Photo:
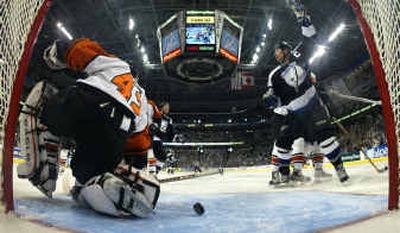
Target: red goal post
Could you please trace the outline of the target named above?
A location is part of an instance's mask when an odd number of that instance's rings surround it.
[[[400,1],[396,0],[347,0],[355,13],[369,51],[375,74],[377,86],[378,86],[382,102],[382,106],[388,147],[389,169],[389,191],[388,206],[389,210],[398,209],[399,203],[399,160],[398,153],[399,149],[400,115]]]
[[[0,145],[2,150],[0,155],[1,185],[0,190],[2,202],[1,206],[7,212],[14,209],[13,192],[13,152],[16,128],[19,111],[19,102],[24,80],[32,53],[33,48],[46,14],[51,4],[51,0],[0,0]]]

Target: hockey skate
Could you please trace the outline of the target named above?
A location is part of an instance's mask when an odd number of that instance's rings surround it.
[[[339,179],[341,183],[343,183],[347,181],[348,181],[349,177],[343,165],[340,165],[336,167],[336,171]]]
[[[314,171],[314,177],[315,181],[319,182],[320,181],[324,180],[325,179],[331,178],[332,176],[331,174],[327,173],[321,168],[317,169],[317,167]]]
[[[285,187],[289,186],[290,182],[290,180],[289,175],[283,175],[278,171],[273,171],[272,173],[272,177],[270,181],[269,180],[269,185],[276,187]]]
[[[294,170],[291,176],[290,177],[291,180],[295,182],[302,182],[300,183],[308,182],[312,179],[311,178],[307,176],[304,176],[301,170]]]
[[[34,87],[29,94],[23,107],[19,119],[19,134],[22,152],[26,157],[26,162],[18,165],[17,170],[18,177],[27,179],[42,192],[47,196],[51,198],[56,188],[56,183],[59,168],[58,159],[60,148],[59,138],[53,135],[40,121],[39,116],[47,99],[58,91],[46,82],[39,82]]]
[[[270,181],[269,180],[269,185],[276,185],[280,184],[280,176],[279,171],[273,171],[272,173],[272,177]]]

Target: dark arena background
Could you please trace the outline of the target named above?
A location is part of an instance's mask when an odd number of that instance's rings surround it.
[[[398,138],[399,129],[400,37],[400,1],[393,0],[149,0],[0,0],[0,95],[1,197],[0,232],[208,232],[400,232]],[[162,117],[156,131],[164,134],[152,137],[153,147],[146,151],[147,164],[141,171],[157,178],[162,189],[155,210],[146,218],[118,218],[102,215],[73,201],[70,190],[76,183],[69,164],[75,153],[75,141],[64,137],[56,156],[57,178],[55,191],[49,199],[18,173],[17,167],[32,162],[26,149],[25,131],[22,118],[30,107],[25,103],[34,86],[43,80],[62,92],[82,79],[88,79],[88,74],[67,69],[51,69],[45,61],[43,53],[52,43],[70,44],[78,38],[89,38],[97,42],[110,54],[127,62],[135,81],[145,92],[145,96],[157,105]],[[317,93],[315,98],[324,103],[324,123],[331,126],[340,145],[340,155],[350,179],[341,183],[334,166],[326,156],[319,162],[325,178],[319,178],[314,155],[324,154],[313,141],[310,147],[303,145],[301,154],[293,148],[289,166],[291,174],[297,169],[294,157],[304,153],[306,158],[301,166],[304,180],[291,180],[283,184],[270,184],[275,164],[274,144],[278,136],[275,109],[282,100],[274,98],[272,107],[268,93],[269,76],[280,63],[275,59],[277,47],[283,40],[290,45],[289,58],[302,67]],[[164,158],[159,160],[154,141],[162,138]],[[299,126],[309,124],[312,118],[296,122]],[[322,113],[317,111],[309,116],[317,116]],[[283,78],[290,70],[279,75]],[[150,123],[145,130],[153,129]]]

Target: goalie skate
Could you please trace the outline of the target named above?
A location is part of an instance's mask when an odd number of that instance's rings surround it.
[[[51,198],[52,194],[55,190],[59,167],[58,162],[58,157],[60,149],[59,142],[59,138],[50,133],[44,125],[40,123],[39,115],[47,99],[58,91],[56,89],[45,82],[38,82],[33,88],[28,96],[24,105],[22,108],[22,113],[19,118],[19,134],[22,152],[26,157],[26,162],[18,165],[17,170],[18,177],[27,179],[42,192],[47,196]]]

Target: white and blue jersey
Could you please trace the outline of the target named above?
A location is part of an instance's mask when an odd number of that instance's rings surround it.
[[[308,74],[303,67],[299,66],[295,61],[287,65],[281,65],[275,68],[270,74],[268,78],[268,88],[272,89],[274,94],[279,100],[279,107],[287,109],[288,111],[295,112],[300,110],[304,108],[316,99],[317,93],[315,88],[312,84]]]

